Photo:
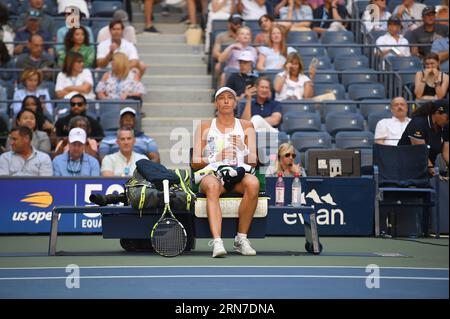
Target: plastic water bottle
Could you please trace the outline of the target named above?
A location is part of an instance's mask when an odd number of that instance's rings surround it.
[[[295,173],[294,178],[292,185],[292,206],[296,207],[300,207],[301,205],[301,193],[302,193],[300,180],[299,177],[299,173]]]
[[[284,206],[285,196],[285,184],[284,182],[282,172],[278,173],[278,179],[275,186],[276,190],[275,198],[275,202],[276,206]]]

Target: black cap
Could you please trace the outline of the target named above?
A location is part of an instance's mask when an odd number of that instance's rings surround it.
[[[229,22],[237,24],[235,23],[242,23],[244,21],[243,17],[239,14],[233,14],[232,16],[231,14],[228,20]]]
[[[401,27],[402,23],[401,25],[401,21],[398,17],[394,16],[391,16],[388,20],[388,25],[391,24],[400,25]]]
[[[442,113],[446,113],[448,116],[449,109],[449,105],[448,107],[449,100],[447,99],[441,99],[433,101],[434,106],[436,107],[436,111]]]
[[[430,13],[436,14],[436,11],[434,6],[428,6],[424,8],[422,12],[422,16],[424,16]]]

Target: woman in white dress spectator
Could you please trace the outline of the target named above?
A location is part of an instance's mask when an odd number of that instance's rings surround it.
[[[37,97],[41,100],[44,112],[46,112],[51,116],[53,116],[53,107],[51,103],[44,103],[44,101],[52,100],[51,99],[49,92],[47,88],[39,88],[39,86],[42,82],[42,75],[37,69],[33,68],[26,68],[21,75],[20,80],[23,84],[25,88],[16,88],[14,92],[13,100],[15,101],[12,105],[13,111],[16,116],[22,107],[22,102],[25,97],[29,95],[32,95]]]
[[[84,67],[84,60],[82,54],[75,52],[69,52],[65,58],[62,72],[59,72],[56,80],[55,93],[57,98],[69,99],[76,94],[83,94],[86,99],[96,99],[93,90],[94,83],[92,74],[90,70]]]
[[[261,46],[259,49],[259,55],[257,64],[256,68],[260,71],[282,69],[286,61],[287,55],[292,52],[297,52],[294,48],[286,46],[286,36],[285,29],[282,25],[274,24],[269,32],[269,46]]]
[[[304,74],[304,65],[298,53],[294,52],[289,54],[284,67],[284,71],[279,73],[274,80],[274,89],[276,93],[275,101],[308,99],[313,97],[314,93],[314,89],[312,81],[309,77]],[[310,75],[313,79],[315,74],[315,69],[310,68]]]
[[[141,100],[142,95],[145,94],[145,89],[143,85],[140,81],[140,72],[135,68],[131,69],[129,61],[127,57],[124,53],[118,52],[113,55],[112,62],[112,70],[104,74],[101,80],[96,87],[96,92],[99,99],[118,99],[123,100],[131,98]]]
[[[208,6],[208,19],[205,32],[205,52],[209,51],[210,41],[210,34],[212,30],[212,22],[215,20],[228,20],[230,16],[234,9],[234,0],[211,0]]]
[[[364,26],[365,27],[363,31],[367,33],[373,31],[387,31],[387,20],[391,17],[391,13],[386,9],[387,5],[386,0],[370,0],[369,4],[366,8],[363,14],[362,19]],[[378,9],[378,12],[372,12],[372,9],[377,10],[373,5],[375,5]]]

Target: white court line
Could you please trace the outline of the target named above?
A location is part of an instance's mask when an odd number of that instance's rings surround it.
[[[276,265],[257,265],[253,266],[245,265],[241,266],[225,265],[222,266],[218,265],[181,265],[177,266],[173,265],[161,265],[159,266],[80,266],[80,269],[103,269],[101,268],[114,269],[137,268],[137,269],[148,268],[152,269],[155,268],[301,268],[322,268],[326,269],[331,268],[337,268],[360,269],[366,269],[367,266],[312,266],[304,265],[306,266]],[[53,267],[0,267],[0,271],[3,270],[30,270],[53,269],[66,269],[66,267],[57,266]],[[449,271],[449,268],[416,267],[378,267],[381,269],[394,269],[417,270],[436,270]]]
[[[355,276],[325,275],[140,275],[136,276],[89,276],[69,277],[72,279],[140,279],[147,278],[151,279],[174,278],[311,278],[334,279],[367,279],[367,276]],[[427,280],[448,281],[450,278],[430,277],[412,277],[390,276],[380,276],[371,278],[394,280]],[[0,281],[17,280],[66,280],[68,276],[61,276],[59,277],[8,277],[0,278]]]

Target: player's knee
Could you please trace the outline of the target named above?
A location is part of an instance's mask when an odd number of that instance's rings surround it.
[[[215,181],[212,181],[205,185],[204,189],[207,196],[215,196],[219,197],[220,195],[220,186],[219,182]]]
[[[259,191],[260,186],[258,178],[252,175],[248,175],[246,178],[245,184],[245,190],[248,194],[249,195],[253,197],[258,197]]]

